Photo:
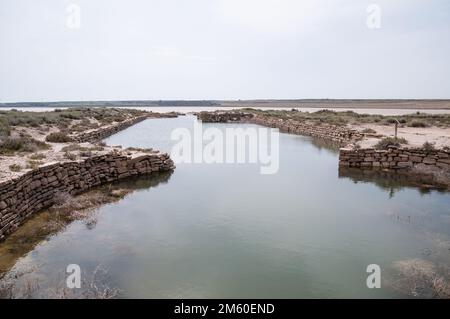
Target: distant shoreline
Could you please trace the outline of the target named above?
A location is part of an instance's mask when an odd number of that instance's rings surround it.
[[[150,100],[146,101],[142,100],[130,101],[73,101],[39,102],[22,102],[0,103],[0,108],[54,107],[52,108],[65,107],[209,107],[213,108],[228,107],[238,107],[293,108],[313,108],[376,109],[401,109],[426,110],[435,109],[450,110],[450,99],[444,99],[374,99],[309,99],[287,100],[272,100],[164,100],[158,101]]]

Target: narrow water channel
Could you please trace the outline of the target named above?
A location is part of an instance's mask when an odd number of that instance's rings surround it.
[[[101,267],[104,284],[117,290],[117,297],[163,298],[392,298],[419,295],[429,297],[429,291],[411,291],[411,282],[421,279],[409,277],[408,267],[417,267],[424,271],[432,271],[447,280],[445,266],[450,264],[450,194],[434,190],[426,191],[404,182],[355,178],[352,174],[339,173],[337,151],[308,137],[280,134],[280,167],[277,174],[261,176],[258,164],[178,164],[173,174],[127,181],[135,190],[119,201],[101,206],[95,213],[95,223],[78,220],[22,252],[22,242],[6,241],[0,245],[0,260],[4,263],[9,255],[9,273],[20,272],[15,284],[24,287],[32,281],[36,287],[29,294],[39,297],[47,296],[64,282],[66,265],[78,264],[87,278]],[[173,144],[169,137],[174,128],[183,127],[191,129],[195,118],[187,116],[174,119],[155,119],[144,121],[105,140],[110,145],[146,147],[170,151]],[[368,290],[366,267],[371,264],[380,265],[382,272],[382,288]],[[251,124],[204,124],[204,128],[214,126],[222,130],[232,125],[251,128]],[[27,223],[26,228],[39,227],[43,217],[38,214]]]

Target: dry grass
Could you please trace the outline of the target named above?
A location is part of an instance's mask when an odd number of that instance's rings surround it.
[[[59,132],[53,132],[46,136],[45,140],[48,142],[57,143],[66,143],[73,142],[73,139],[66,134],[67,133]]]
[[[26,167],[28,169],[35,169],[39,167],[41,165],[45,163],[41,161],[32,160],[29,160]]]
[[[8,155],[12,155],[18,152],[35,152],[41,150],[46,150],[50,148],[50,146],[44,142],[37,140],[27,136],[17,136],[13,137],[7,137],[1,140],[0,141],[0,154]]]
[[[43,288],[49,284],[41,281],[45,278],[33,277],[34,268],[23,270],[14,270],[9,272],[2,278],[0,278],[0,299],[26,299],[35,298],[58,299],[113,299],[118,297],[121,291],[120,289],[109,286],[109,270],[98,264],[97,267],[90,273],[83,273],[81,280],[81,289],[69,289],[66,285],[66,281],[65,274],[60,276],[56,283],[53,287]]]
[[[394,288],[402,292],[415,297],[428,298],[450,298],[450,281],[449,283],[450,273],[448,267],[443,266],[439,267],[432,262],[420,259],[410,259],[395,262],[393,266],[397,274],[397,278],[392,281],[391,284]]]
[[[22,170],[22,166],[18,164],[13,164],[9,166],[10,171],[14,172],[18,172]]]
[[[42,112],[20,111],[15,110],[7,111],[0,111],[0,132],[7,132],[8,128],[15,126],[38,127],[48,125],[56,126],[62,129],[68,129],[74,120],[79,121],[74,126],[74,131],[80,130],[84,130],[98,127],[98,123],[104,125],[116,122],[121,122],[129,117],[142,115],[147,113],[144,111],[129,109],[122,109],[102,107],[97,107],[93,108],[87,107],[85,108],[82,107],[78,108],[59,109],[49,112]],[[90,118],[96,119],[97,123],[86,120]]]
[[[423,127],[433,126],[446,128],[450,127],[450,114],[431,114],[418,112],[413,114],[398,116],[386,116],[380,115],[362,114],[351,111],[343,111],[319,110],[315,112],[305,112],[293,110],[289,111],[285,110],[266,110],[266,111],[248,108],[240,110],[252,113],[257,114],[275,117],[283,119],[291,119],[303,121],[309,121],[318,124],[324,123],[336,125],[357,124],[371,124],[391,125],[399,120],[400,126]]]
[[[384,150],[388,149],[389,146],[401,146],[401,144],[406,144],[408,143],[406,139],[402,138],[387,137],[382,139],[378,142],[378,143],[374,145],[374,148],[380,150]]]

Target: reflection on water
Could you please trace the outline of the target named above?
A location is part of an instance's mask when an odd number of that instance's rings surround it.
[[[119,297],[180,298],[303,298],[332,297],[351,298],[392,298],[415,295],[409,289],[412,278],[405,278],[405,270],[412,265],[430,269],[443,269],[450,264],[450,194],[431,190],[426,193],[403,181],[380,181],[366,177],[367,183],[355,183],[358,177],[346,178],[338,169],[338,153],[308,137],[280,134],[280,169],[276,175],[260,175],[258,164],[178,164],[169,182],[131,193],[122,200],[100,207],[96,213],[95,227],[89,228],[81,221],[76,221],[21,256],[12,270],[29,269],[28,273],[16,280],[23,285],[33,278],[39,278],[40,296],[46,296],[46,289],[53,288],[64,278],[67,264],[78,263],[88,279],[99,265],[107,270],[106,285],[120,290]],[[174,128],[185,127],[192,130],[194,117],[188,116],[174,119],[157,119],[144,121],[107,139],[108,144],[171,150],[170,134]],[[382,266],[382,289],[368,289],[366,285],[366,269],[370,263]],[[250,124],[204,124],[205,128],[213,126],[223,130],[231,126],[254,127]],[[393,187],[396,196],[388,196]]]
[[[43,211],[33,217],[26,222],[15,232],[8,237],[4,242],[0,243],[0,277],[12,267],[16,263],[17,259],[25,255],[43,241],[49,240],[54,235],[63,230],[72,219],[67,216],[62,216],[58,215],[58,209],[52,208]],[[120,190],[124,195],[128,195],[133,192],[141,190],[146,190],[159,184],[168,182],[172,173],[173,172],[156,172],[149,175],[133,177],[124,181],[115,182],[96,187],[85,193],[76,197],[75,201],[83,201],[88,204],[82,206],[86,208],[86,214],[80,217],[87,217],[85,225],[89,229],[95,228],[95,219],[90,219],[90,217],[95,218],[95,209],[99,209],[92,200],[104,195],[105,200],[102,203],[113,203],[121,199],[114,196],[107,196],[116,190]],[[66,207],[70,210],[74,207]]]
[[[443,193],[446,193],[445,187],[439,188],[433,179],[434,177],[421,174],[413,174],[410,172],[403,170],[393,171],[395,170],[371,169],[364,169],[343,167],[339,167],[339,178],[348,178],[357,183],[372,183],[379,187],[380,189],[388,191],[391,198],[399,191],[406,187],[417,189],[418,192],[422,194],[429,194],[433,190]]]

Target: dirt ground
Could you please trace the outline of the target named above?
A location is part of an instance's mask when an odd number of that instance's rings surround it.
[[[397,135],[400,138],[405,138],[408,142],[408,147],[422,147],[425,142],[429,142],[434,144],[436,148],[450,147],[450,129],[434,127],[423,128],[403,127],[399,127]],[[367,129],[371,129],[375,131],[374,135],[382,135],[382,137],[393,137],[395,133],[395,129],[393,125],[391,126],[371,124],[361,124],[357,125],[349,125],[350,128],[360,131]],[[367,137],[358,144],[363,148],[371,147],[379,141],[381,137]]]
[[[346,108],[351,109],[355,108],[360,109],[409,109],[414,110],[419,109],[428,110],[436,109],[446,110],[450,110],[450,100],[342,100],[324,99],[310,100],[307,99],[303,100],[254,100],[232,101],[221,101],[219,102],[221,106],[234,107],[262,107],[269,108],[267,107],[302,108]]]

